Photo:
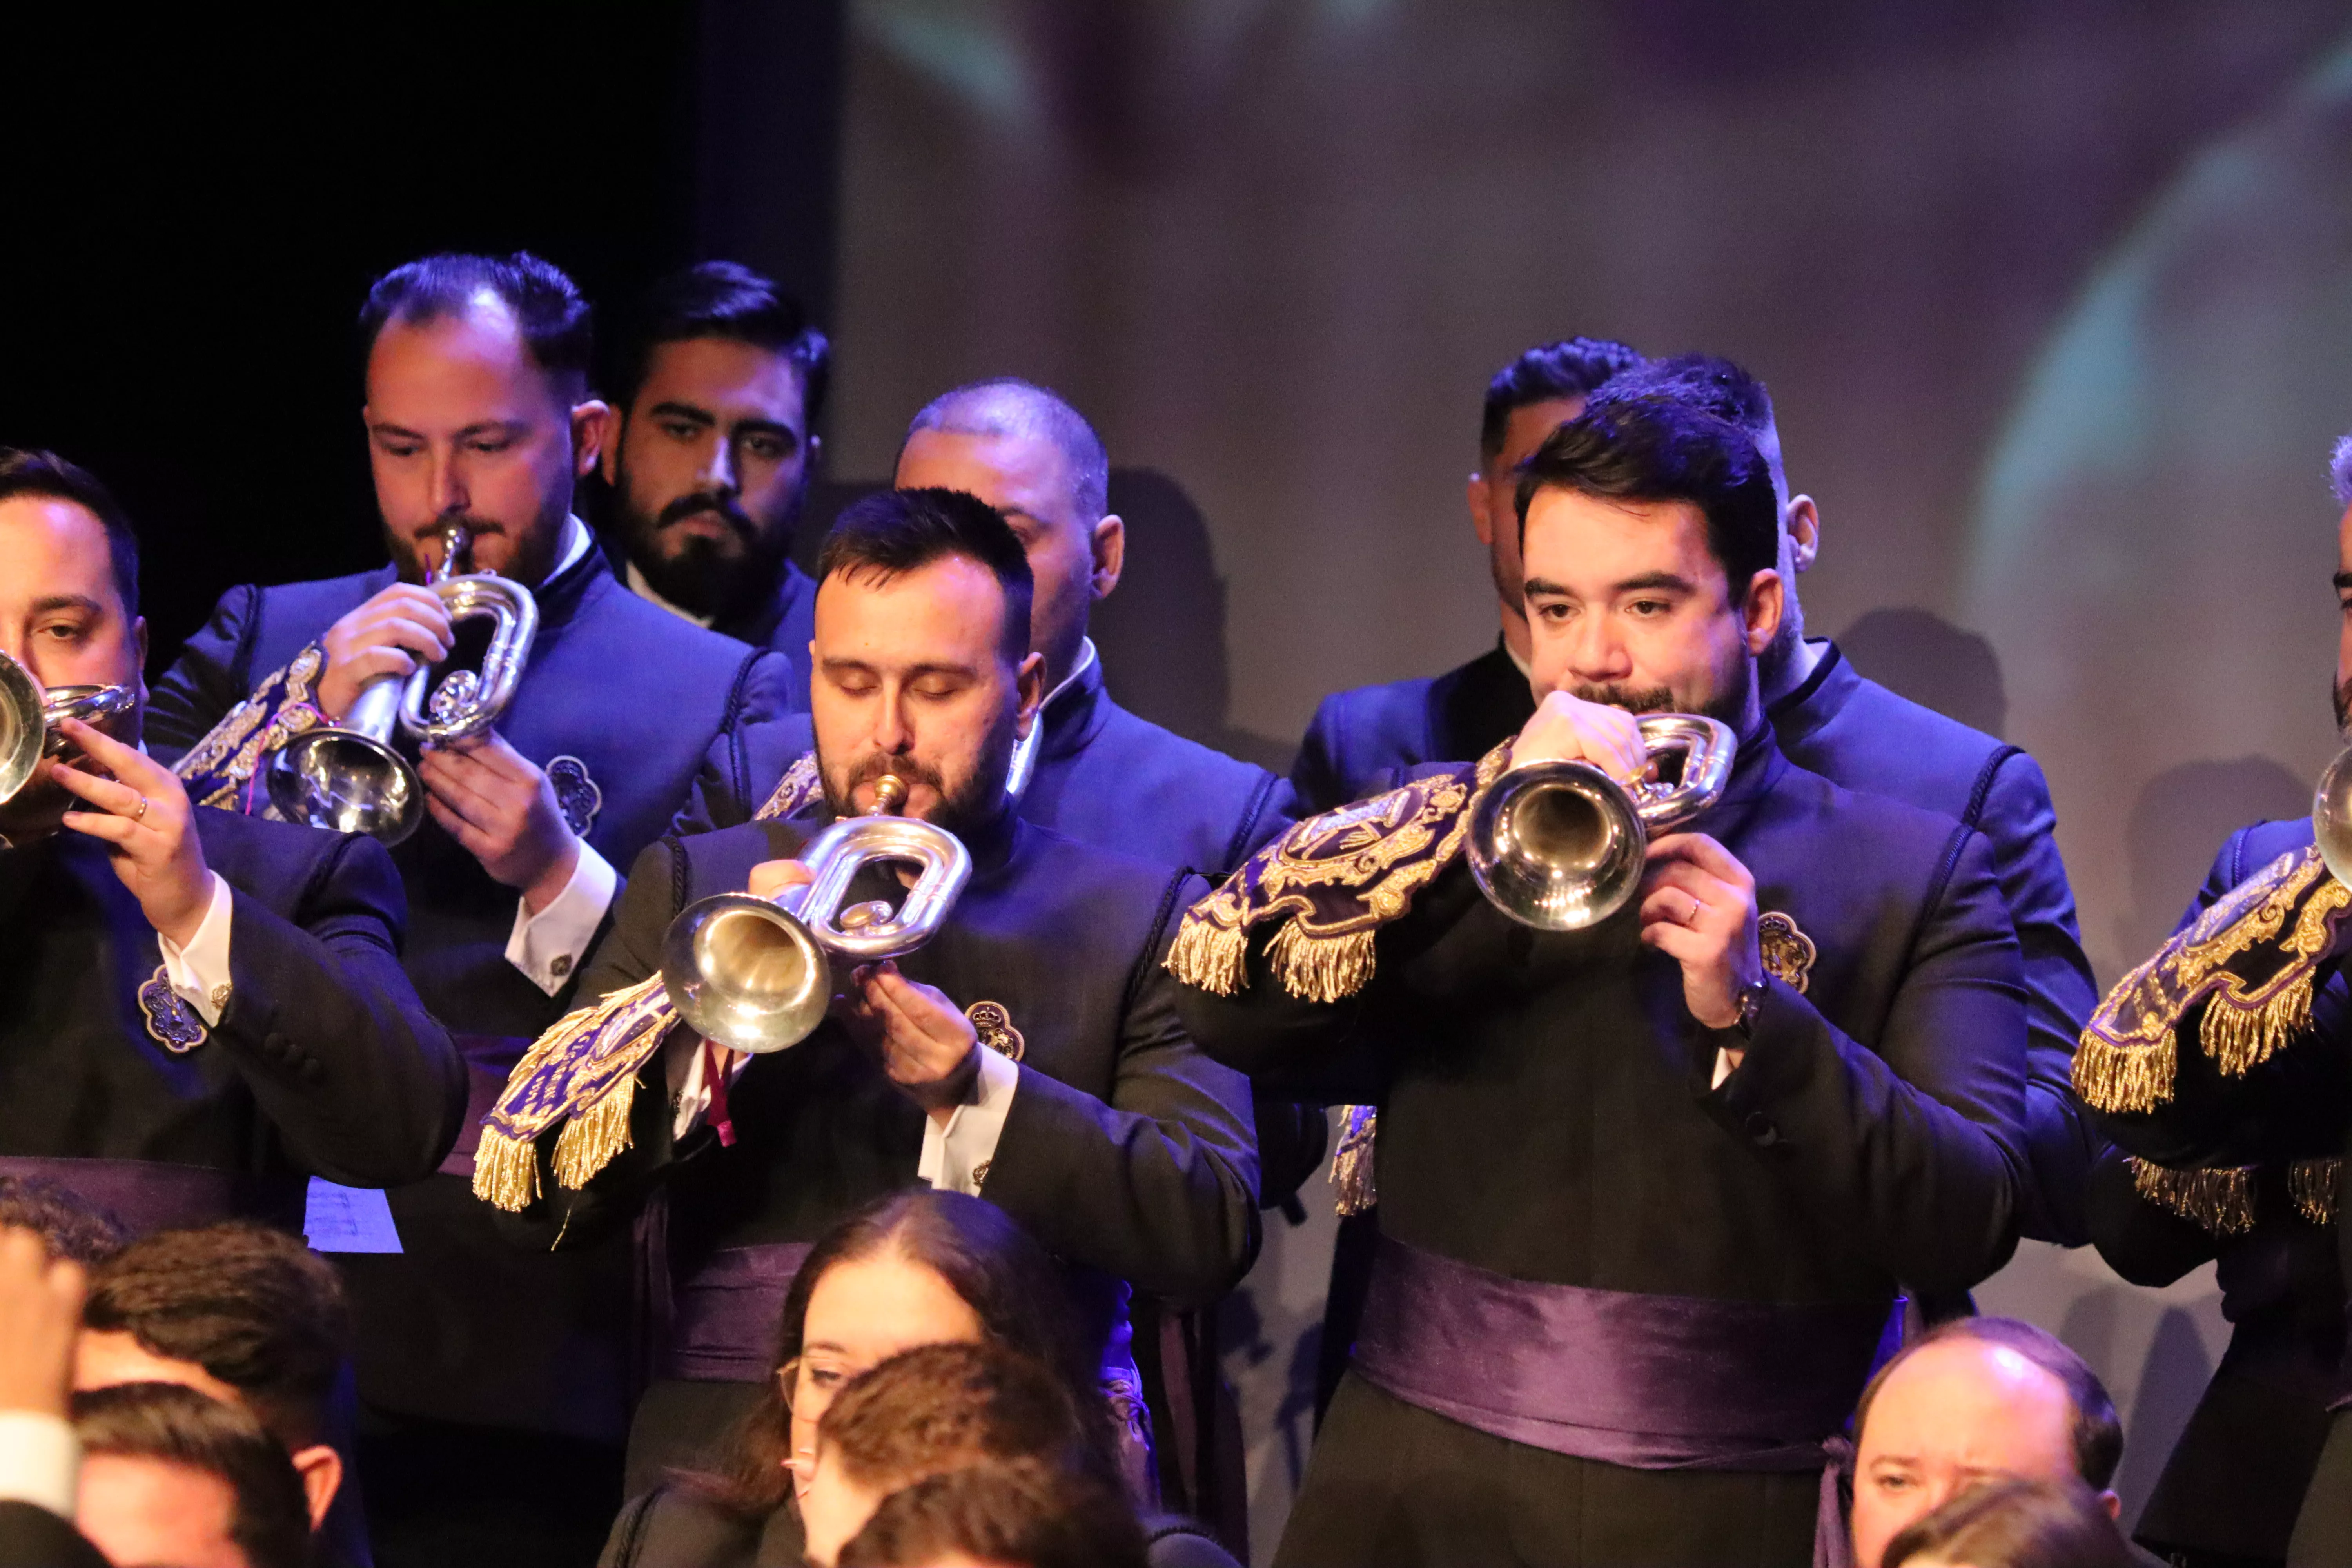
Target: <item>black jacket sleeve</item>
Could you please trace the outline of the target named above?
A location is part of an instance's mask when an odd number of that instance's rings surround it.
[[[1926,910],[1882,1037],[1868,1047],[1836,1029],[1801,994],[1772,979],[1741,1065],[1704,1102],[1726,1131],[1750,1144],[1764,1170],[1913,1289],[1932,1293],[1965,1289],[2000,1268],[2013,1250],[2025,1180],[2021,1125],[2026,1006],[2011,924],[1982,837],[1964,828],[1956,865]],[[1713,1052],[1696,1069],[1711,1075]]]
[[[1129,1280],[1167,1300],[1184,1304],[1214,1300],[1238,1281],[1256,1252],[1258,1169],[1249,1085],[1241,1076],[1204,1057],[1187,1033],[1175,1004],[1176,984],[1162,965],[1183,888],[1204,893],[1195,879],[1179,876],[1163,903],[1162,918],[1130,976],[1112,1092],[1108,1101],[1024,1067],[985,1182],[985,1194],[1052,1250]]]
[[[221,597],[206,625],[187,639],[171,668],[152,686],[143,720],[143,740],[157,760],[173,765],[251,691],[250,647],[258,627],[260,590],[249,584],[234,588]]]
[[[2046,780],[2030,754],[2011,747],[1998,755],[1980,787],[1983,803],[1976,823],[1990,841],[1996,878],[2016,931],[2026,998],[2028,1072],[2023,1110],[2032,1181],[2024,1217],[2024,1234],[2070,1247],[2091,1239],[2086,1207],[2091,1170],[2105,1145],[2071,1089],[2072,1062],[2080,1033],[2098,1000],[2098,988],[2082,949],[2070,883],[2054,837],[2055,817]]]
[[[465,1071],[449,1037],[421,1004],[398,959],[406,906],[399,878],[385,850],[373,840],[352,835],[319,861],[289,921],[233,889],[230,952],[232,996],[213,1037],[236,1063],[264,1112],[299,1165],[346,1185],[389,1186],[420,1179],[437,1167],[457,1138],[466,1101]]]
[[[2172,1283],[2219,1255],[2221,1239],[2201,1226],[2139,1196],[2125,1155],[2111,1147],[2093,1170],[2086,1207],[2095,1244],[2102,1259],[2123,1279],[2135,1285],[2159,1288]]]
[[[35,1504],[13,1500],[0,1500],[0,1568],[108,1568],[108,1560],[66,1519]]]

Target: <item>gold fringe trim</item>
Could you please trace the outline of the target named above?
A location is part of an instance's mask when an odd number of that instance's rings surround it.
[[[1266,946],[1269,964],[1286,991],[1298,999],[1319,1004],[1335,1003],[1360,991],[1374,975],[1376,927],[1331,937],[1308,936],[1297,921],[1285,923]]]
[[[2254,1227],[2255,1172],[2253,1167],[2172,1169],[2129,1156],[2126,1161],[2137,1194],[2144,1200],[2166,1209],[2217,1236],[2240,1236]]]
[[[2156,1046],[2121,1047],[2087,1029],[2080,1039],[2073,1068],[2073,1084],[2078,1098],[2095,1110],[2110,1113],[2145,1113],[2173,1098],[2177,1045],[2169,1035]]]
[[[626,1076],[593,1105],[568,1119],[557,1139],[552,1163],[554,1179],[566,1189],[580,1190],[616,1155],[630,1145],[629,1118],[635,1092],[635,1076]]]
[[[2295,1161],[2288,1169],[2289,1192],[2297,1212],[2309,1223],[2324,1226],[2336,1223],[2343,1161],[2331,1157]]]
[[[1378,1197],[1373,1162],[1377,1113],[1372,1106],[1343,1106],[1343,1128],[1328,1179],[1336,1190],[1335,1209],[1343,1217],[1363,1213],[1377,1205]]]
[[[520,1214],[540,1194],[535,1146],[495,1131],[486,1124],[481,1130],[471,1188],[477,1197],[503,1210]]]
[[[1230,997],[1238,994],[1246,984],[1247,930],[1223,927],[1190,915],[1181,923],[1163,965],[1181,983],[1219,996]]]
[[[2202,1049],[2227,1077],[2242,1078],[2310,1027],[2314,970],[2309,966],[2256,1009],[2243,1010],[2230,1005],[2225,996],[2215,995],[2207,1005],[2199,1032]]]

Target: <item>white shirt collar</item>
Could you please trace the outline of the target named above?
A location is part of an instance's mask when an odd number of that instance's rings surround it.
[[[1501,640],[1501,645],[1507,658],[1518,671],[1532,683],[1532,672],[1530,661],[1518,654],[1505,638]]]
[[[574,514],[567,514],[563,542],[557,565],[550,574],[551,578],[569,569],[583,556],[592,545],[592,536],[583,522]]]
[[[1089,637],[1082,639],[1080,654],[1069,673],[1045,697],[1038,709],[1041,714],[1066,691],[1070,690],[1097,661],[1097,650]]]

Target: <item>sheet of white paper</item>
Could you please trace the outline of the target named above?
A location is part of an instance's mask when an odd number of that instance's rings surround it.
[[[313,1176],[309,1184],[304,1226],[306,1239],[314,1249],[322,1253],[399,1254],[404,1250],[383,1191],[346,1187]]]

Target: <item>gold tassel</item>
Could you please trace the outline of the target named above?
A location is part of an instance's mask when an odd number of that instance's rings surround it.
[[[580,1190],[618,1153],[631,1145],[629,1119],[635,1090],[635,1075],[624,1079],[593,1105],[570,1118],[557,1138],[552,1163],[554,1179],[566,1189]]]
[[[2290,1166],[2288,1175],[2290,1195],[2299,1214],[2311,1224],[2324,1226],[2336,1222],[2342,1167],[2342,1159],[2330,1157],[2296,1161]]]
[[[2172,1098],[2174,1092],[2177,1043],[2170,1034],[2153,1046],[2121,1047],[2086,1029],[2079,1043],[2073,1068],[2073,1084],[2079,1098],[2093,1109],[2110,1113],[2145,1113]]]
[[[2202,1048],[2226,1076],[2241,1079],[2310,1027],[2314,968],[2305,965],[2302,973],[2257,1008],[2248,1011],[2230,1006],[2219,996],[2208,1004],[2199,1032]]]
[[[1306,935],[1296,920],[1285,923],[1267,945],[1267,961],[1283,985],[1296,998],[1319,1004],[1335,1003],[1355,994],[1369,983],[1374,973],[1376,927],[1333,937]]]
[[[1342,1130],[1328,1180],[1336,1188],[1335,1210],[1343,1218],[1374,1208],[1378,1202],[1373,1157],[1377,1128],[1375,1109],[1369,1106],[1344,1106]]]
[[[1221,927],[1209,921],[1189,915],[1181,924],[1163,967],[1181,984],[1226,998],[1237,994],[1246,984],[1247,934],[1244,930]]]
[[[539,1191],[536,1150],[532,1144],[499,1132],[486,1124],[482,1129],[476,1156],[472,1189],[477,1197],[509,1212],[522,1212],[536,1197]]]
[[[2252,1230],[2254,1224],[2255,1172],[2253,1167],[2172,1169],[2132,1157],[2126,1160],[2138,1196],[2219,1236],[2239,1236]]]

